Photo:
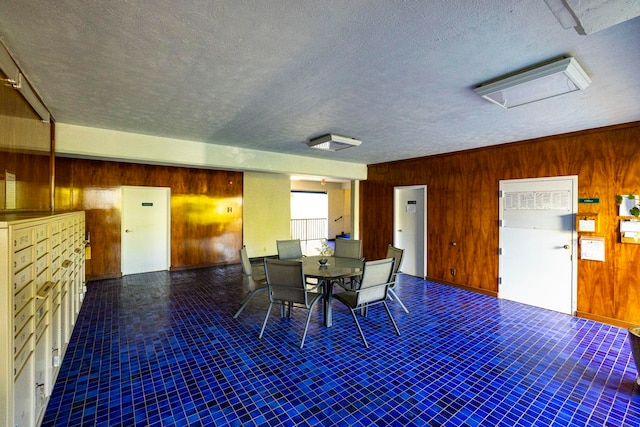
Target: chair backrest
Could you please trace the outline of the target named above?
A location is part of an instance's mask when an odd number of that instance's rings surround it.
[[[336,239],[335,246],[334,257],[361,259],[362,257],[362,241],[358,240]]]
[[[303,304],[308,308],[306,287],[302,261],[273,259],[268,257],[264,262],[267,281],[269,288],[270,298],[272,302],[279,301],[285,301]]]
[[[404,249],[397,248],[389,244],[388,247],[386,257],[389,258],[393,258],[395,259],[394,270],[394,275],[397,275],[398,271],[402,262]]]
[[[364,265],[363,274],[357,295],[356,306],[369,303],[386,300],[388,291],[393,274],[395,261],[392,257],[386,259],[366,262]],[[384,284],[386,286],[377,286]]]
[[[243,273],[246,276],[252,276],[253,272],[253,270],[249,259],[247,253],[246,246],[243,246],[239,251],[240,255],[240,259]]]
[[[278,255],[279,259],[283,260],[292,259],[297,259],[303,257],[300,239],[294,240],[276,240]]]

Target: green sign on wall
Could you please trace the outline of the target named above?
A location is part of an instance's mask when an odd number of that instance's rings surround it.
[[[578,203],[583,204],[598,204],[600,203],[600,199],[598,198],[579,198],[578,201]]]

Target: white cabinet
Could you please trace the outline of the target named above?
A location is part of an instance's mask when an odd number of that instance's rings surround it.
[[[9,326],[0,328],[0,425],[33,427],[40,424],[84,296],[85,289],[85,265],[84,252],[85,220],[84,211],[55,214],[20,213],[0,215],[0,324]]]

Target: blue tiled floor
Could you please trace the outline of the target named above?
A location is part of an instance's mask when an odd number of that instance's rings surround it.
[[[369,426],[534,426],[640,426],[640,398],[626,330],[404,276],[396,289],[411,313],[405,314],[397,304],[389,303],[402,334],[396,337],[382,307],[374,307],[361,323],[371,348],[365,350],[348,311],[334,300],[334,327],[324,328],[319,305],[314,311],[304,349],[298,349],[305,313],[294,309],[292,319],[281,319],[275,309],[262,340],[256,339],[267,306],[267,294],[258,295],[236,321],[232,317],[242,298],[239,265],[170,273],[160,272],[89,283],[86,296],[43,421],[43,426],[141,426],[256,425],[279,426],[318,425]]]

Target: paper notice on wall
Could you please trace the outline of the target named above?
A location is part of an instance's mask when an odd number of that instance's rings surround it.
[[[623,232],[634,232],[632,233],[640,232],[640,221],[636,220],[621,220],[620,223],[620,231]]]
[[[570,210],[571,206],[570,191],[526,191],[524,192],[509,192],[505,193],[503,201],[503,208],[506,210]]]
[[[16,209],[16,178],[15,174],[6,171],[5,186],[5,209]]]
[[[595,232],[596,230],[595,225],[595,221],[593,220],[579,220],[579,231],[582,232]]]
[[[580,239],[581,251],[581,259],[590,260],[601,261],[605,261],[605,242],[604,237],[598,236],[584,236]]]

